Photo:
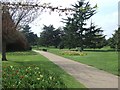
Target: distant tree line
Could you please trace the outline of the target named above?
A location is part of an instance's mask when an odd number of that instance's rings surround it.
[[[65,23],[65,25],[64,27],[55,29],[53,25],[46,26],[46,25],[43,26],[43,30],[40,34],[40,37],[39,37],[31,31],[29,25],[27,25],[23,28],[22,32],[26,37],[30,45],[36,45],[48,47],[50,46],[54,46],[56,48],[61,48],[59,49],[68,48],[70,49],[75,48],[79,48],[77,49],[81,51],[85,48],[92,48],[94,49],[99,48],[99,49],[104,47],[105,46],[110,46],[112,48],[117,50],[120,49],[119,39],[118,39],[120,35],[120,28],[117,29],[119,30],[115,30],[115,32],[112,37],[107,40],[105,39],[105,35],[103,35],[103,30],[99,27],[96,25],[91,21],[90,25],[86,25],[88,24],[87,22],[96,12],[97,5],[96,5],[93,7],[92,8],[89,2],[84,3],[86,2],[82,1],[79,1],[74,5],[72,5],[75,10],[76,11],[73,11],[72,15],[68,17],[65,19],[63,19],[63,23]]]
[[[25,35],[27,40],[29,44],[29,45],[33,46],[36,45],[48,47],[53,46],[56,48],[61,48],[59,49],[67,48],[71,49],[73,48],[80,47],[79,44],[78,40],[76,38],[78,37],[75,35],[75,31],[70,29],[71,31],[64,29],[67,27],[59,28],[55,29],[53,25],[49,25],[49,26],[44,25],[43,30],[40,35],[40,37],[39,37],[30,30],[30,26],[28,25],[26,25],[21,32]],[[84,37],[84,41],[83,48],[92,48],[94,49],[99,48],[99,49],[104,47],[105,46],[110,46],[110,48],[112,48],[116,50],[120,50],[120,39],[119,41],[120,35],[120,28],[117,29],[119,30],[115,30],[114,34],[108,39],[105,38],[105,35],[102,34],[103,30],[100,30],[102,29],[96,27],[92,22],[89,28],[87,29],[89,29],[86,33],[85,31]]]
[[[75,10],[71,16],[67,17],[67,19],[63,19],[63,23],[65,23],[65,25],[61,30],[60,28],[56,29],[53,26],[53,25],[43,27],[43,31],[40,36],[39,43],[40,45],[45,46],[53,46],[61,48],[65,48],[63,47],[69,48],[69,49],[78,47],[81,51],[85,48],[102,48],[105,44],[105,35],[102,34],[103,30],[100,29],[102,28],[98,28],[92,21],[89,27],[86,27],[87,23],[87,22],[96,12],[97,5],[96,5],[93,7],[91,7],[89,2],[85,3],[84,1],[79,1],[74,5],[72,5]]]
[[[38,38],[37,34],[33,34],[35,33],[30,30],[32,28],[28,25],[27,25],[23,27],[21,32],[23,33],[27,40],[30,46],[32,46],[37,45],[38,39]]]
[[[55,29],[53,25],[49,25],[49,26],[44,25],[43,30],[43,31],[40,35],[39,41],[39,45],[48,47],[49,46],[55,46],[57,48],[59,45],[61,41],[62,35],[62,33],[61,28]]]
[[[117,31],[116,29],[113,35],[112,33],[112,37],[107,40],[108,47],[109,45],[112,49],[113,48],[117,50],[120,50],[120,26]]]

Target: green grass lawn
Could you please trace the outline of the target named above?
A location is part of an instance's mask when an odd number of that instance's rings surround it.
[[[2,62],[0,62],[0,90],[2,89]],[[0,55],[0,57],[1,57],[1,56]]]
[[[3,74],[2,72],[3,80],[3,84],[2,82],[3,88],[21,88],[25,87],[30,88],[85,88],[85,86],[81,84],[77,81],[71,76],[69,75],[64,71],[56,65],[54,64],[46,58],[31,51],[29,52],[21,52],[7,53],[7,55],[8,61],[4,61],[2,62]]]
[[[58,55],[62,56],[66,58],[68,58],[72,60],[86,64],[97,68],[101,70],[103,70],[113,74],[118,75],[120,75],[120,74],[118,74],[118,53],[116,52],[100,52],[102,51],[98,52],[91,51],[87,52],[89,51],[85,51],[83,52],[88,54],[84,56],[74,55],[62,55],[61,53],[65,51],[68,51],[68,49],[59,50],[59,49],[48,48],[48,51]]]

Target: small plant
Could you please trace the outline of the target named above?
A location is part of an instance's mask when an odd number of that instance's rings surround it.
[[[65,55],[75,55],[84,56],[88,54],[86,53],[76,51],[65,51],[60,54]]]
[[[47,52],[47,49],[41,49],[46,52]]]

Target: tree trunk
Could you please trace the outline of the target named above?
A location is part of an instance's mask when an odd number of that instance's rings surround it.
[[[6,42],[3,41],[2,44],[2,61],[7,61],[6,56]]]

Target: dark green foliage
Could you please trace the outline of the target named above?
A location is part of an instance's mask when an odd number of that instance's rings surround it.
[[[96,27],[91,21],[91,24],[89,28],[87,30],[86,28],[85,34],[85,38],[84,43],[87,48],[95,48],[93,49],[97,48],[101,48],[106,45],[106,41],[105,36],[103,36],[102,32],[104,31],[100,29],[102,28],[96,28]]]
[[[59,45],[59,49],[64,49],[64,44],[61,40],[61,43]]]
[[[81,0],[82,1],[77,1],[79,2],[74,5],[72,5],[75,10],[76,11],[74,11],[72,16],[67,18],[68,19],[63,19],[66,24],[64,28],[64,36],[63,38],[65,46],[69,48],[69,49],[77,47],[81,48],[80,49],[80,51],[84,50],[82,49],[86,47],[96,48],[100,48],[104,46],[102,42],[105,36],[103,36],[101,32],[102,32],[104,31],[100,29],[102,28],[96,28],[96,26],[91,23],[91,26],[87,28],[86,26],[87,24],[87,20],[91,18],[96,12],[96,9],[97,5],[96,5],[93,7],[92,8],[89,2],[85,3],[85,2]]]
[[[47,49],[42,49],[42,50],[47,52]]]
[[[43,31],[40,35],[39,44],[42,46],[48,46],[46,47],[51,46],[55,46],[57,48],[61,41],[61,38],[62,32],[60,28],[56,29],[52,26],[54,25],[50,25],[48,26],[44,25],[43,30]]]
[[[110,48],[115,48],[115,43],[113,38],[110,38],[106,41],[108,42],[108,46],[112,47]]]
[[[34,34],[33,31],[32,33],[30,29],[32,28],[28,26],[30,25],[26,25],[23,29],[22,32],[25,36],[27,39],[29,44],[32,45],[37,45],[37,41],[38,39],[37,34]]]
[[[6,51],[9,52],[22,51],[27,51],[32,50],[32,48],[29,44],[27,47],[28,48],[23,48],[23,46],[17,42],[9,44],[6,45]]]
[[[117,49],[115,50],[120,50],[120,26],[117,31],[116,29],[115,32],[112,37],[108,39],[108,45],[112,48]]]

